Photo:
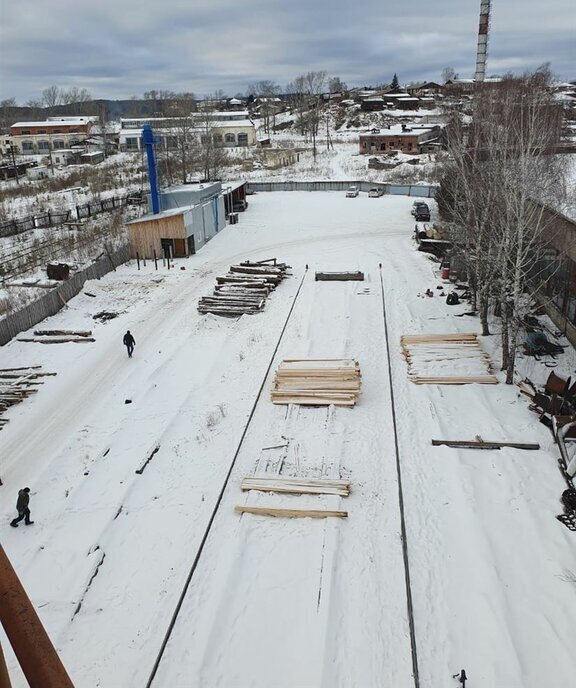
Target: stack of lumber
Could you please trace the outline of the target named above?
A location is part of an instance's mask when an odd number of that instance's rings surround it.
[[[417,384],[449,384],[453,385],[470,384],[497,384],[498,380],[491,372],[491,362],[489,357],[480,346],[476,333],[456,333],[454,334],[437,334],[405,335],[401,337],[401,347],[408,364],[410,380]]]
[[[41,366],[28,366],[28,367],[0,369],[0,416],[5,410],[11,406],[19,403],[38,391],[37,386],[43,383],[42,377],[57,375],[54,373],[46,373],[41,371]],[[0,417],[0,428],[8,422],[8,420]]]
[[[298,495],[333,495],[343,497],[349,497],[351,485],[349,480],[331,479],[287,478],[280,475],[272,476],[256,476],[246,477],[242,480],[241,487],[243,491],[253,491]],[[296,518],[301,517],[321,518],[334,517],[345,518],[349,515],[347,511],[327,509],[291,508],[268,506],[258,506],[240,505],[235,507],[236,513],[249,513],[259,515]]]
[[[237,265],[232,265],[226,275],[217,278],[217,282],[211,295],[202,297],[198,305],[198,311],[202,313],[209,313],[226,316],[234,316],[251,313],[255,313],[263,309],[267,297],[286,276],[290,266],[284,263],[278,263],[276,258],[255,262],[245,261]]]
[[[345,497],[349,496],[350,492],[350,481],[346,480],[315,479],[297,478],[286,478],[280,475],[275,477],[261,476],[245,477],[242,481],[241,486],[241,490],[245,491],[254,490],[268,492],[295,494],[330,494]]]
[[[364,273],[360,271],[354,272],[315,272],[315,281],[364,281]]]
[[[352,359],[284,359],[279,365],[275,375],[274,386],[271,393],[271,401],[276,404],[292,404],[321,406],[333,404],[339,406],[354,406],[360,394],[361,376],[358,362]]]
[[[19,338],[18,341],[25,342],[33,342],[45,344],[66,343],[73,342],[78,343],[93,342],[96,340],[90,336],[93,332],[89,331],[60,330],[36,330],[34,332],[35,338]]]

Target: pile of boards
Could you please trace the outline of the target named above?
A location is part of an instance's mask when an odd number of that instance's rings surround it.
[[[272,493],[299,495],[332,495],[344,497],[349,497],[351,485],[349,480],[331,479],[289,478],[278,475],[273,477],[267,476],[256,476],[244,478],[241,484],[241,491],[256,491]],[[240,505],[235,507],[236,513],[249,513],[259,515],[286,517],[307,517],[316,518],[337,517],[344,518],[348,516],[348,511],[327,509],[291,508],[268,506],[258,506]]]
[[[42,372],[41,366],[27,366],[29,367],[11,368],[0,369],[0,430],[9,420],[1,417],[1,415],[5,410],[11,406],[19,403],[38,391],[37,385],[43,384],[43,377],[56,375],[56,373],[50,373]]]
[[[489,356],[482,350],[476,333],[456,333],[452,334],[433,334],[405,335],[401,337],[401,346],[408,365],[410,380],[417,384],[448,384],[452,385],[471,384],[497,384],[498,380],[491,372],[491,362]]]
[[[25,342],[33,342],[45,344],[67,343],[71,342],[78,343],[86,343],[96,341],[91,337],[92,331],[62,330],[36,330],[34,333],[34,338],[19,338],[18,341]]]
[[[229,271],[226,275],[217,278],[217,282],[211,295],[202,297],[199,302],[197,310],[201,313],[209,313],[225,316],[236,316],[244,314],[256,313],[263,309],[268,295],[288,274],[289,265],[278,262],[276,258],[255,262],[245,261],[237,265],[230,266]]]
[[[358,361],[351,359],[284,359],[278,366],[271,395],[272,402],[276,404],[289,404],[323,406],[333,404],[337,406],[354,406],[360,394],[361,380],[361,375]]]

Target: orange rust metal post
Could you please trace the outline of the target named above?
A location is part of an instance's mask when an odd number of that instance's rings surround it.
[[[29,684],[30,688],[74,688],[72,683],[37,614],[14,570],[4,550],[0,544],[0,621]]]
[[[11,688],[11,684],[10,679],[8,673],[6,664],[1,645],[0,646],[0,688]]]

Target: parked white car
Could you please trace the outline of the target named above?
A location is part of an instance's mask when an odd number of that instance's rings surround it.
[[[368,193],[368,197],[375,198],[379,197],[383,195],[383,191],[381,188],[377,187],[373,187],[369,189]]]
[[[359,188],[356,186],[351,186],[347,189],[346,193],[346,197],[349,198],[353,198],[358,196],[359,194]]]

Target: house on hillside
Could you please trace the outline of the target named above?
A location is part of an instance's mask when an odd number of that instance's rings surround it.
[[[369,133],[361,134],[359,138],[359,154],[382,154],[393,151],[399,151],[410,154],[418,154],[437,151],[443,144],[443,132],[445,125],[441,124],[407,124],[389,126],[387,129],[373,130]]]
[[[417,97],[434,95],[442,92],[442,86],[435,82],[430,81],[426,82],[423,82],[412,84],[406,87],[406,92],[411,96],[419,96]]]

